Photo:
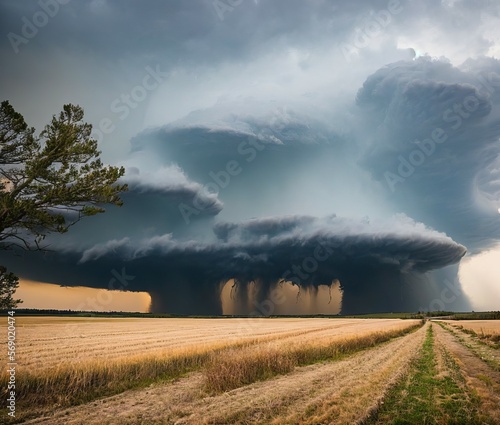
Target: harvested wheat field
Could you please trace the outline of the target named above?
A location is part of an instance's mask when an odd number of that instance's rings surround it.
[[[18,318],[18,393],[17,422],[35,424],[312,424],[392,423],[400,414],[409,423],[445,423],[456,411],[466,423],[495,423],[498,376],[489,374],[493,387],[480,398],[469,371],[461,363],[464,354],[456,349],[457,345],[469,353],[453,334],[437,325],[413,320],[381,319],[101,319]],[[432,397],[412,393],[416,382],[425,371],[425,383],[431,382]],[[454,396],[441,406],[438,402],[440,393],[445,397]],[[428,422],[432,418],[444,419],[439,422]],[[427,407],[422,418],[422,402]]]
[[[469,331],[473,331],[477,335],[484,339],[491,339],[489,340],[500,342],[500,320],[445,320],[442,322],[448,323],[456,328],[462,328]]]

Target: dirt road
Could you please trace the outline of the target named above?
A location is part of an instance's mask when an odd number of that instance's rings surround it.
[[[495,369],[495,363],[487,362],[491,357],[494,361],[498,362],[500,351],[492,349],[475,341],[467,334],[456,329],[453,329],[454,334],[438,325],[434,325],[437,340],[441,342],[449,353],[453,356],[459,366],[468,388],[475,391],[480,399],[481,411],[486,412],[496,424],[500,423],[500,372]]]

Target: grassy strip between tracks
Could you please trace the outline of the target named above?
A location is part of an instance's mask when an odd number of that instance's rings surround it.
[[[433,327],[429,326],[423,346],[419,355],[412,364],[407,375],[390,390],[380,408],[366,424],[390,424],[394,425],[413,424],[457,424],[470,425],[488,423],[487,419],[478,416],[479,398],[470,392],[465,385],[465,380],[461,374],[458,366],[450,355],[442,347],[439,351],[435,348]],[[437,356],[441,356],[439,363]]]

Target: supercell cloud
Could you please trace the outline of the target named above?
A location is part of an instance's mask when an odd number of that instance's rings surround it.
[[[77,224],[67,235],[46,238],[53,252],[15,256],[1,251],[0,261],[24,278],[61,284],[109,288],[113,270],[122,270],[122,289],[151,293],[153,311],[186,314],[223,314],[221,295],[226,284],[231,286],[232,311],[251,315],[257,307],[273,299],[284,285],[292,286],[299,296],[287,303],[300,303],[301,293],[311,298],[325,296],[319,287],[342,287],[342,314],[378,311],[414,311],[439,306],[448,309],[470,309],[468,299],[458,290],[443,298],[450,282],[457,283],[457,268],[464,255],[482,252],[498,244],[500,237],[500,82],[498,10],[491,2],[408,2],[366,1],[354,3],[331,1],[264,1],[226,2],[223,11],[211,1],[136,2],[103,0],[61,6],[59,14],[14,56],[6,39],[0,47],[11,59],[0,73],[0,86],[31,122],[46,122],[46,115],[30,106],[34,91],[48,98],[44,109],[56,112],[64,102],[80,103],[97,129],[105,161],[126,166],[130,191],[123,196],[125,205]],[[31,16],[35,10],[6,3],[0,6],[2,27],[15,33],[21,15]],[[15,75],[23,75],[27,86],[15,92],[10,89]],[[155,70],[155,88],[142,82],[150,69]],[[110,119],[113,131],[102,131],[101,119]],[[39,84],[33,84],[28,68],[38,75]],[[421,28],[424,24],[433,28],[432,37]],[[60,63],[56,77],[49,63]],[[43,87],[64,87],[48,94]]]
[[[496,242],[500,236],[498,209],[500,202],[499,172],[500,134],[499,92],[500,86],[500,63],[496,60],[469,60],[460,68],[453,67],[450,63],[422,58],[416,61],[391,64],[369,76],[357,95],[357,103],[363,111],[363,118],[376,130],[365,138],[366,149],[361,162],[372,173],[373,177],[389,189],[389,198],[405,212],[412,212],[412,217],[444,231],[473,251],[478,251]]]

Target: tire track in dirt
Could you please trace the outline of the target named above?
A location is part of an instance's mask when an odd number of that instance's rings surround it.
[[[448,321],[438,322],[446,327],[445,328],[455,334],[463,345],[470,349],[490,366],[498,372],[500,372],[500,349],[492,347],[492,346],[465,332],[455,324]]]
[[[434,328],[436,333],[436,337],[439,341],[454,358],[459,366],[466,381],[467,386],[475,391],[480,398],[481,404],[481,410],[491,417],[496,424],[500,423],[500,372],[494,370],[485,362],[459,341],[451,332],[444,329],[437,324]]]
[[[202,373],[195,373],[169,384],[156,384],[146,389],[130,391],[98,401],[56,412],[50,417],[33,420],[25,423],[34,424],[72,425],[83,424],[174,424],[178,425],[197,424],[250,424],[254,423],[283,424],[297,423],[318,425],[323,423],[352,424],[364,419],[381,401],[386,391],[403,373],[411,360],[417,355],[425,335],[425,326],[417,331],[335,362],[325,362],[297,368],[292,373],[249,385],[218,395],[210,395],[205,392]]]

